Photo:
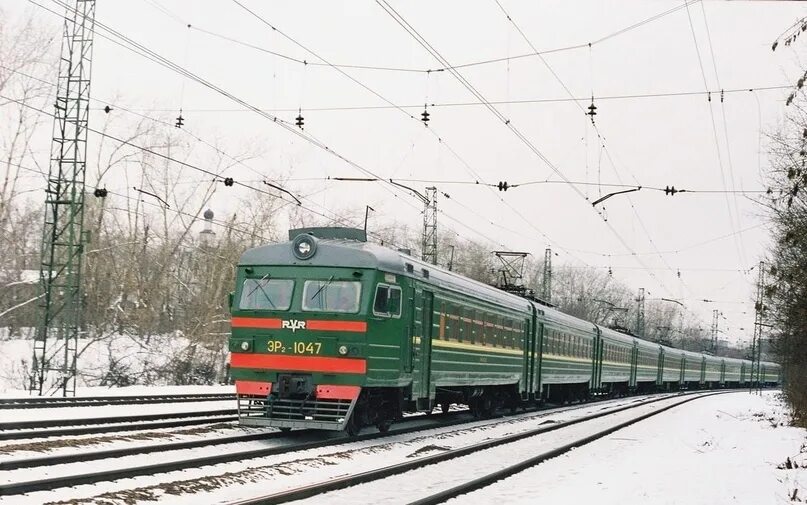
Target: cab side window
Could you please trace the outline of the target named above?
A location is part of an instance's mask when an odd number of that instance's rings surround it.
[[[377,287],[373,308],[373,313],[377,316],[398,318],[401,314],[401,306],[402,292],[400,288],[396,286],[391,286],[380,283]]]

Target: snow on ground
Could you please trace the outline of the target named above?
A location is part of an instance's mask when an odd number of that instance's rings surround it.
[[[544,423],[568,420],[636,401],[636,398],[591,404],[561,411],[555,410],[500,419],[474,422],[459,426],[439,428],[406,435],[391,435],[380,440],[353,442],[345,439],[343,444],[199,468],[64,489],[31,493],[26,496],[11,496],[6,498],[7,503],[69,503],[73,505],[94,504],[125,504],[163,502],[189,504],[224,503],[314,482],[337,476],[371,469],[410,459],[444,447],[459,447],[483,440],[532,429]],[[235,449],[228,445],[167,453],[163,455],[142,455],[133,457],[128,463],[148,464],[155,461],[213,454]],[[76,464],[49,468],[37,477],[28,476],[25,480],[66,473],[70,468],[77,469]],[[277,439],[238,445],[239,449],[275,445],[282,442]],[[103,460],[80,466],[83,471],[106,468],[109,462]],[[14,480],[23,480],[24,472],[15,474]],[[9,480],[11,472],[4,472],[3,477]]]
[[[796,503],[807,496],[807,430],[789,427],[787,411],[777,392],[769,391],[760,396],[745,391],[698,399],[614,433],[605,438],[537,466],[511,478],[461,498],[450,503],[549,503],[646,504],[650,505],[789,504],[797,489]],[[558,422],[634,401],[635,399],[593,404],[571,410],[472,423],[458,427],[436,429],[409,435],[393,435],[382,440],[344,443],[340,445],[158,475],[5,498],[8,503],[132,504],[161,502],[175,504],[226,503],[379,467],[537,427],[550,420]],[[603,419],[550,433],[513,444],[508,450],[454,460],[448,464],[427,466],[377,485],[364,485],[312,499],[309,503],[407,503],[420,496],[519,461],[576,437],[606,427]],[[143,455],[132,460],[146,463],[181,456],[178,450],[170,455]],[[193,455],[237,449],[228,445],[193,451]],[[645,406],[612,417],[622,419],[652,408]],[[276,443],[268,441],[239,445],[238,449]],[[98,460],[89,467],[104,468],[107,463]],[[57,474],[65,470],[53,467],[45,472]],[[799,468],[786,469],[788,458]],[[657,408],[671,401],[666,399],[655,404]],[[191,454],[182,450],[181,458]]]
[[[479,451],[441,463],[424,466],[403,474],[310,498],[296,503],[310,505],[326,502],[332,505],[350,505],[364,501],[366,497],[371,497],[374,505],[407,503],[415,499],[420,499],[490,473],[501,468],[575,441],[581,438],[630,420],[638,416],[659,410],[682,401],[681,397],[672,397],[606,416],[548,432],[507,444]],[[450,448],[441,442],[430,452],[441,452]],[[563,501],[558,503],[580,503],[575,501]]]
[[[90,394],[82,391],[86,387],[105,385],[152,384],[157,385],[180,384],[204,384],[224,379],[227,354],[226,344],[209,349],[199,344],[194,344],[179,332],[141,337],[123,334],[114,334],[95,339],[78,339],[78,394]],[[8,335],[8,328],[0,327],[0,396],[25,396],[33,348],[32,329],[26,328],[21,331],[22,337]]]
[[[235,385],[189,385],[159,386],[133,385],[135,386],[117,387],[89,386],[77,387],[75,397],[95,397],[153,395],[207,394],[235,394]],[[27,390],[10,389],[0,394],[0,398],[4,399],[11,398],[30,398],[31,396]]]
[[[62,420],[85,419],[99,417],[119,417],[143,415],[154,415],[161,414],[232,410],[236,410],[236,399],[231,400],[198,402],[165,403],[74,407],[62,407],[27,409],[0,409],[0,422],[5,423],[48,420]]]
[[[794,491],[798,489],[797,503],[807,498],[807,468],[779,469],[789,457],[801,466],[807,465],[806,430],[788,426],[787,411],[777,392],[768,391],[759,396],[747,392],[715,396],[694,401],[616,432],[605,438],[549,461],[489,487],[451,501],[450,503],[506,503],[510,504],[567,503],[678,505],[746,504],[751,505],[790,504]]]

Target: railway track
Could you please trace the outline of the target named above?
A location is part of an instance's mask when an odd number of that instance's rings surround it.
[[[293,443],[232,452],[225,451],[215,454],[157,463],[26,481],[0,485],[0,495],[12,495],[115,480],[169,472],[275,455],[290,452],[321,448],[340,444],[374,440],[379,438],[465,424],[473,420],[468,411],[462,410],[442,415],[430,416],[414,416],[397,424],[387,433],[370,433],[349,439],[343,434],[329,433],[325,439],[322,432],[301,431],[288,433],[270,432],[164,444],[70,454],[44,456],[6,461],[0,464],[0,471],[50,466],[61,464],[120,458],[133,455],[203,447],[258,440],[293,439]],[[587,403],[563,408],[541,408],[528,411],[528,415],[537,414],[541,416],[596,406],[596,403]],[[526,415],[521,413],[501,418]]]
[[[411,503],[419,505],[428,505],[440,503],[485,487],[573,449],[602,438],[618,430],[693,400],[727,392],[714,392],[710,393],[689,393],[681,395],[689,398],[680,398],[676,401],[668,397],[652,399],[643,402],[610,409],[571,420],[543,426],[528,431],[512,434],[497,438],[400,463],[356,474],[342,476],[324,481],[248,499],[232,502],[228,505],[264,505],[284,503],[315,497],[322,499],[323,494],[344,489],[361,484],[376,482],[416,470],[429,465],[434,465],[527,439],[536,436],[641,407],[661,401],[671,401],[670,405],[633,417],[602,430],[577,438],[571,442],[531,457],[504,468],[430,495]]]
[[[104,433],[196,425],[220,422],[231,422],[237,420],[236,409],[224,409],[211,411],[185,412],[123,416],[114,416],[93,418],[57,419],[0,423],[0,440],[10,440]],[[66,428],[58,428],[62,426],[69,426]]]
[[[0,399],[0,410],[11,409],[27,409],[98,406],[177,403],[223,401],[235,400],[236,396],[232,394],[222,393],[204,393],[200,394],[133,395],[129,396],[79,397],[35,397],[4,399]]]

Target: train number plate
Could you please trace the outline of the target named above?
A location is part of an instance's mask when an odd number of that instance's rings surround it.
[[[320,354],[321,350],[322,344],[318,342],[301,342],[297,341],[293,342],[289,345],[284,345],[283,341],[275,340],[268,340],[267,347],[268,352],[273,353],[309,354]]]

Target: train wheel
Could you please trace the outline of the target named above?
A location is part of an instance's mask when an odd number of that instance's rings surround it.
[[[293,429],[290,427],[279,427],[280,431],[286,433],[290,432]]]
[[[441,410],[443,414],[447,414],[448,413],[450,408],[450,404],[446,402],[445,403],[441,403]]]
[[[387,433],[389,430],[392,424],[392,422],[388,420],[381,422],[376,425],[377,428],[380,433]]]
[[[351,416],[351,417],[347,424],[345,429],[349,436],[354,437],[358,435],[361,431],[361,427],[356,420],[355,414]]]

